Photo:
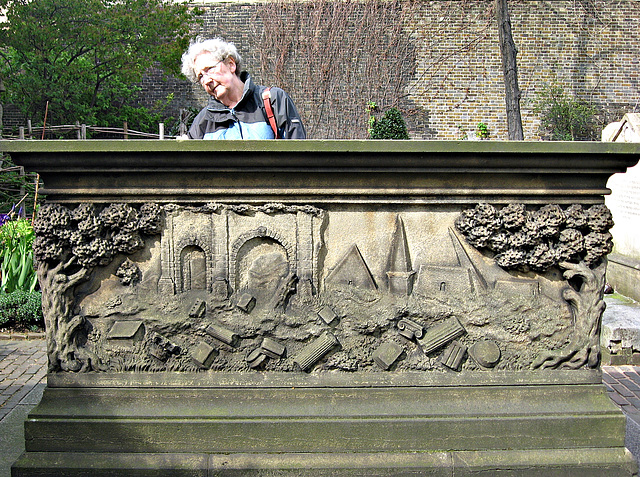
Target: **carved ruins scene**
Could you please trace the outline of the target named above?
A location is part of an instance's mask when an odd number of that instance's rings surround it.
[[[108,372],[141,371],[216,372],[220,371],[330,373],[445,372],[596,367],[599,361],[598,344],[606,254],[611,250],[611,215],[606,207],[497,205],[480,204],[460,211],[434,212],[419,210],[360,212],[322,210],[312,206],[207,204],[203,205],[116,204],[45,205],[36,224],[38,271],[43,290],[51,370]]]

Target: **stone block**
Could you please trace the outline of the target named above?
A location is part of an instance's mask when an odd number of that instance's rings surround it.
[[[334,311],[331,307],[327,306],[323,306],[319,312],[318,311],[318,316],[328,325],[330,325],[335,322],[338,318],[337,314]]]
[[[136,321],[116,321],[111,328],[107,336],[107,340],[114,344],[128,347],[133,345],[134,343],[142,341],[145,333],[145,327],[142,321],[134,320]]]
[[[256,302],[256,298],[246,293],[242,295],[238,300],[237,307],[241,310],[247,313],[251,313],[251,312],[255,306]]]
[[[606,348],[611,356],[628,353],[629,361],[622,364],[631,364],[631,355],[635,352],[640,352],[640,306],[634,301],[620,295],[615,294],[605,297],[606,308],[602,317],[602,328],[600,340],[601,347],[604,355]],[[619,362],[620,358],[615,358],[614,361]]]
[[[214,338],[230,346],[235,347],[237,346],[240,338],[236,333],[223,327],[216,325],[210,325],[206,327],[205,332]]]
[[[385,370],[389,370],[404,351],[402,347],[396,343],[392,342],[386,342],[381,345],[373,354],[373,360],[381,369]]]
[[[193,361],[200,367],[204,369],[208,369],[219,352],[207,343],[201,341],[196,347],[193,351],[191,355]]]
[[[206,302],[203,300],[199,299],[194,302],[194,303],[189,312],[189,316],[193,318],[200,318],[204,316],[206,312]]]
[[[283,357],[286,351],[286,347],[282,344],[275,340],[267,337],[263,339],[260,349],[266,356],[274,359],[278,359]]]

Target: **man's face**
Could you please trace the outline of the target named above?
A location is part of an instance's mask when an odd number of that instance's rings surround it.
[[[196,57],[194,64],[194,71],[199,82],[209,94],[213,96],[224,104],[235,75],[236,64],[232,58],[228,58],[223,61],[221,61],[209,53],[204,53]]]

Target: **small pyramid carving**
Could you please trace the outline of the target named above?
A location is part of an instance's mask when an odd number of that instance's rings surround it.
[[[370,290],[377,290],[377,286],[371,272],[358,248],[354,243],[331,272],[326,279],[328,283],[336,284],[351,285]]]

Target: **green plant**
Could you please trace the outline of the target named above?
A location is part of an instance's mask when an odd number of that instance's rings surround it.
[[[477,126],[476,135],[478,138],[483,139],[488,139],[490,134],[489,135],[489,130],[487,125],[483,122],[479,122]]]
[[[372,114],[378,109],[376,103],[369,101],[367,104],[367,111],[369,114],[369,118],[368,122],[369,126],[368,131],[370,139],[409,139],[406,124],[400,112],[397,108],[392,108],[387,111],[380,120]]]
[[[542,90],[537,93],[533,103],[533,111],[541,115],[541,130],[550,135],[551,140],[569,141],[584,140],[598,140],[598,133],[596,123],[597,108],[573,97],[566,93],[562,86],[554,83],[543,86]]]
[[[17,290],[33,292],[37,285],[37,276],[34,268],[33,253],[32,247],[34,238],[33,228],[29,220],[25,219],[9,220],[0,227],[0,270],[2,275],[0,282],[0,293],[10,293]]]
[[[0,293],[0,326],[22,328],[33,330],[44,327],[44,323],[41,302],[41,293],[37,291],[29,292],[19,290],[9,293]]]

